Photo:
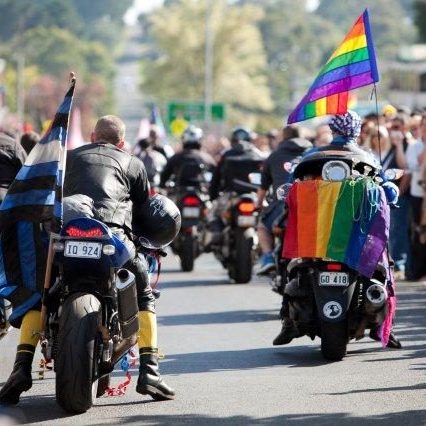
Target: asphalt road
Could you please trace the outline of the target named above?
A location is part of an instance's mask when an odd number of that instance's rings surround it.
[[[166,381],[175,388],[177,395],[175,401],[155,402],[134,392],[137,370],[132,370],[133,378],[125,397],[101,397],[92,409],[83,415],[69,416],[55,404],[53,373],[49,372],[44,380],[39,380],[35,373],[33,388],[22,397],[19,406],[9,409],[0,409],[1,426],[8,420],[34,425],[101,425],[108,424],[145,425],[283,425],[287,424],[314,425],[426,425],[426,283],[400,283],[399,288],[398,314],[396,330],[404,345],[404,350],[382,350],[379,344],[366,338],[356,343],[350,343],[347,357],[342,362],[330,363],[324,361],[319,350],[319,339],[312,342],[307,338],[301,338],[284,347],[272,347],[271,342],[280,329],[277,317],[280,300],[270,289],[266,281],[257,279],[247,285],[230,284],[224,271],[211,255],[204,255],[196,262],[196,271],[192,273],[179,273],[177,261],[169,255],[161,281],[162,294],[158,304],[160,346],[166,357],[160,365]],[[11,369],[17,337],[15,331],[0,342],[0,386],[4,383]],[[122,371],[115,371],[114,385],[123,380]]]

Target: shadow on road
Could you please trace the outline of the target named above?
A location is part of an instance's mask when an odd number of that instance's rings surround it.
[[[233,285],[225,278],[219,278],[217,279],[211,278],[209,279],[203,279],[185,280],[181,280],[165,281],[161,280],[160,283],[159,288],[167,289],[174,288],[197,287],[205,286],[226,285]]]
[[[278,314],[276,309],[271,309],[267,310],[245,310],[192,314],[161,316],[158,317],[158,323],[163,326],[201,325],[210,324],[227,324],[253,322],[260,322],[274,320],[278,321]]]
[[[163,415],[148,416],[138,415],[119,418],[121,424],[141,424],[146,423],[157,426],[174,425],[227,425],[231,426],[238,425],[277,425],[296,424],[306,426],[328,426],[332,425],[375,426],[379,425],[394,426],[398,426],[402,424],[423,424],[426,417],[426,410],[413,410],[409,411],[391,413],[384,415],[356,417],[348,413],[337,412],[330,414],[317,413],[309,414],[304,413],[283,415],[258,419],[246,416],[218,417],[191,415],[183,415],[179,416]]]
[[[8,407],[0,406],[0,424],[2,424],[2,415],[16,422],[11,424],[36,424],[40,422],[60,419],[72,416],[64,412],[57,404],[54,395],[38,395],[36,396],[22,396],[18,406],[12,407]]]
[[[322,357],[318,349],[301,346],[290,346],[279,350],[272,348],[261,348],[245,350],[218,351],[206,352],[188,353],[172,355],[167,355],[166,359],[161,365],[162,372],[165,374],[182,374],[212,372],[231,370],[240,370],[264,368],[270,368],[274,366],[301,367],[315,367],[323,365],[327,363]]]

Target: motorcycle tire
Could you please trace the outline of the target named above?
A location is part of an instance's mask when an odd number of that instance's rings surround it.
[[[344,321],[333,323],[321,320],[321,352],[324,358],[331,361],[341,361],[347,352],[348,336],[348,325],[346,320]]]
[[[63,305],[59,323],[58,340],[58,352],[55,360],[56,372],[56,401],[66,411],[70,413],[83,413],[92,407],[96,396],[97,382],[94,378],[96,369],[96,351],[98,332],[98,324],[101,313],[101,303],[93,294],[77,293],[70,296]]]
[[[253,241],[252,237],[246,237],[244,230],[238,230],[235,237],[235,255],[233,261],[232,269],[229,274],[230,278],[234,280],[237,284],[243,284],[247,283],[251,280],[252,276],[252,266],[253,268],[252,253]]]
[[[194,267],[194,262],[196,254],[196,250],[195,241],[191,236],[186,236],[181,242],[179,249],[179,254],[181,265],[181,269],[185,272],[189,272],[193,271]]]

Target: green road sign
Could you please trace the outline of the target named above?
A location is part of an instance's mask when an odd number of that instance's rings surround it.
[[[203,102],[170,102],[168,105],[168,113],[167,115],[169,124],[178,119],[183,119],[189,122],[201,122],[205,120],[205,106]],[[225,105],[222,103],[215,103],[211,105],[211,120],[217,122],[225,120]]]

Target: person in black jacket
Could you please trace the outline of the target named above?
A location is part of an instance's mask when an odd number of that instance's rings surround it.
[[[14,139],[6,133],[0,132],[0,202],[3,200],[10,185],[21,168],[24,165],[27,155],[23,147]]]
[[[68,156],[64,186],[64,196],[82,195],[93,201],[96,218],[104,222],[123,241],[133,258],[124,266],[135,274],[139,312],[139,322],[138,343],[140,354],[140,372],[136,389],[138,393],[151,395],[156,400],[174,399],[175,392],[164,382],[159,373],[157,339],[157,327],[155,309],[155,300],[149,283],[147,259],[137,255],[136,249],[130,237],[132,228],[132,211],[134,206],[140,205],[148,200],[149,184],[143,163],[136,157],[129,154],[123,150],[125,133],[124,123],[117,117],[109,115],[99,119],[91,136],[91,144],[85,145],[70,152]],[[16,404],[22,392],[28,390],[32,386],[31,372],[32,356],[15,363],[12,373],[0,392],[0,404]]]
[[[212,171],[216,165],[214,160],[208,153],[201,151],[201,144],[203,136],[202,129],[191,125],[182,133],[182,138],[183,150],[170,158],[167,163],[161,175],[160,187],[165,188],[167,182],[173,175],[177,190],[182,187],[193,186],[198,187],[201,182],[201,171]]]
[[[207,252],[211,251],[213,246],[220,245],[222,238],[222,231],[224,227],[221,217],[221,213],[225,207],[229,198],[232,193],[242,194],[248,191],[247,187],[237,181],[249,182],[249,174],[259,172],[266,155],[255,147],[252,142],[252,132],[244,128],[240,127],[233,130],[231,137],[231,148],[223,153],[213,174],[209,189],[210,200],[214,201],[213,206],[209,219],[205,250]],[[219,195],[223,192],[222,196]]]
[[[109,226],[115,234],[119,236],[133,255],[133,261],[125,266],[135,274],[137,287],[139,312],[139,325],[138,344],[140,352],[140,373],[136,390],[142,394],[148,394],[157,399],[174,399],[174,391],[164,382],[159,374],[158,367],[157,330],[155,310],[155,300],[149,283],[147,263],[144,258],[138,257],[133,243],[130,238],[132,227],[132,205],[140,205],[147,201],[149,194],[149,184],[145,168],[141,160],[129,154],[122,149],[124,145],[125,129],[124,123],[117,117],[109,115],[99,119],[91,136],[91,144],[83,146],[72,151],[67,162],[64,189],[64,196],[80,194],[90,197],[94,202],[94,209],[98,218]]]
[[[273,239],[272,228],[274,221],[282,211],[282,202],[277,201],[276,194],[277,188],[288,181],[292,161],[301,156],[308,149],[312,147],[312,143],[305,139],[300,137],[300,131],[298,127],[290,125],[284,128],[282,132],[282,140],[276,148],[264,162],[261,177],[261,187],[258,191],[258,206],[259,210],[263,209],[263,205],[265,198],[271,189],[272,202],[263,210],[258,227],[259,242],[262,252],[261,263],[258,271],[258,275],[266,274],[275,267],[273,255]]]
[[[22,146],[10,136],[0,131],[0,205],[4,198],[10,185],[21,168],[24,164],[27,155]],[[0,336],[1,336],[7,333],[8,323],[6,319],[7,315],[6,314],[9,304],[6,300],[0,297]]]

